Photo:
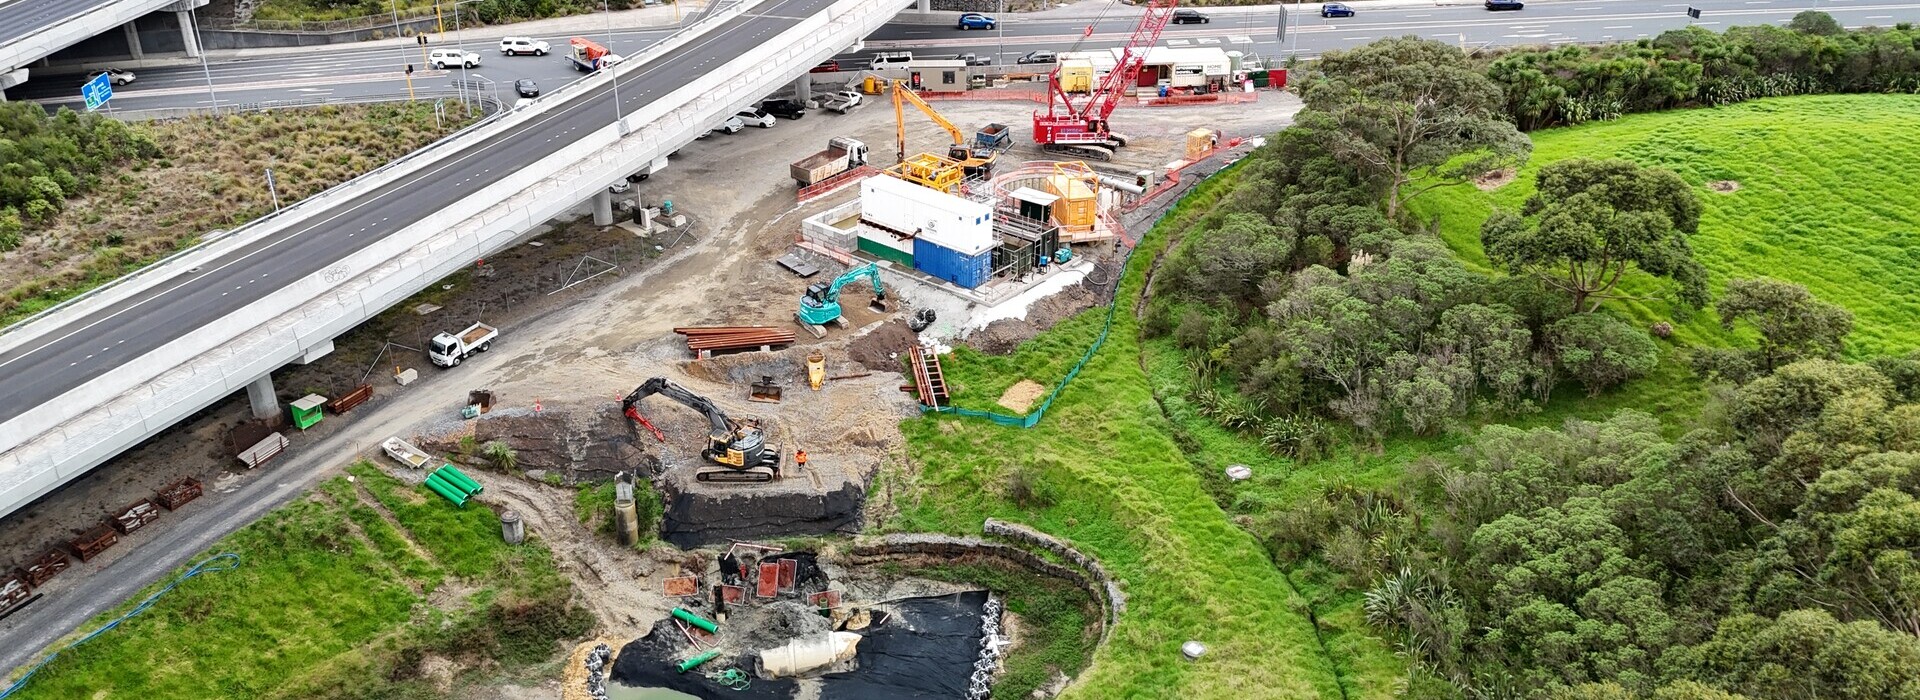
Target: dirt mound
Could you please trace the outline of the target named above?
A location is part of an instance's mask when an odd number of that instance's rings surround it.
[[[1483,191],[1492,191],[1511,183],[1517,176],[1517,171],[1513,168],[1503,168],[1485,173],[1473,179],[1475,186]]]
[[[778,381],[783,381],[790,377],[804,376],[805,370],[804,358],[808,350],[797,348],[789,348],[781,351],[762,352],[757,351],[717,356],[701,360],[688,361],[683,367],[689,376],[720,383],[746,385],[758,381],[764,376],[773,376]]]
[[[486,445],[502,441],[513,449],[515,471],[561,474],[568,483],[603,480],[621,471],[649,470],[658,459],[649,456],[639,442],[639,435],[611,400],[596,410],[550,410],[537,414],[521,410],[496,411],[466,422],[458,432],[425,438],[421,446],[461,464],[501,470],[504,465],[496,464]]]
[[[1107,288],[1111,286],[1117,272],[1117,265],[1102,261],[1080,283],[1037,301],[1029,307],[1024,318],[1002,319],[991,323],[967,337],[966,342],[979,351],[995,355],[1011,354],[1021,344],[1061,321],[1076,314],[1104,303],[1107,297]]]
[[[870,370],[880,372],[902,372],[904,357],[909,348],[918,342],[916,333],[908,329],[904,317],[887,322],[849,343],[847,350],[848,358]]]
[[[997,402],[1001,406],[1020,414],[1026,413],[1035,401],[1045,394],[1047,388],[1029,379],[1023,379],[1006,390]]]

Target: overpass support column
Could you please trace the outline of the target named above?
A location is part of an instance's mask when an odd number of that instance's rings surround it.
[[[144,58],[140,37],[134,21],[130,21],[122,25],[128,46],[129,53],[132,59],[138,61]]]
[[[801,75],[794,83],[793,87],[796,96],[795,100],[803,105],[811,99],[811,73]]]
[[[192,12],[185,10],[175,12],[182,34],[183,44],[187,57],[200,57],[202,48],[199,43]]]
[[[917,0],[917,4],[916,7],[917,11],[924,13],[931,11],[931,0]]]
[[[614,220],[612,204],[612,195],[607,189],[603,188],[593,197],[593,214],[594,224],[598,226],[610,226],[614,224]]]
[[[262,377],[247,385],[247,392],[252,414],[256,418],[270,418],[277,415],[279,409],[270,375]]]

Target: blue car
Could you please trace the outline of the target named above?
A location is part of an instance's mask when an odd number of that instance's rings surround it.
[[[997,19],[978,13],[967,13],[960,16],[957,27],[959,30],[982,29],[994,29],[997,25]]]
[[[1355,13],[1351,7],[1340,3],[1328,3],[1322,5],[1320,12],[1320,16],[1324,18],[1349,17],[1353,17]]]

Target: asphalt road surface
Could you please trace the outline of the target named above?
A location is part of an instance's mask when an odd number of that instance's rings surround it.
[[[1910,0],[1694,0],[1690,3],[1655,0],[1555,0],[1532,3],[1523,11],[1491,13],[1479,7],[1409,6],[1361,10],[1352,18],[1324,19],[1311,4],[1292,9],[1288,42],[1278,41],[1279,10],[1275,7],[1205,8],[1212,22],[1167,26],[1161,46],[1213,46],[1273,57],[1294,53],[1309,56],[1386,37],[1410,34],[1472,46],[1626,41],[1689,25],[1684,10],[1691,4],[1704,12],[1693,24],[1721,30],[1735,25],[1784,24],[1797,12],[1817,8],[1850,27],[1920,21],[1920,4]],[[209,106],[217,96],[220,104],[299,99],[360,99],[408,94],[404,66],[414,64],[413,87],[417,92],[445,93],[462,71],[426,71],[422,47],[355,47],[348,45],[317,53],[238,59],[217,59],[206,68],[187,66],[139,69],[137,83],[117,88],[112,104],[119,109]],[[888,24],[869,38],[863,51],[838,57],[845,63],[861,63],[875,51],[910,50],[927,56],[972,53],[993,56],[995,64],[1008,64],[1035,49],[1101,48],[1122,45],[1128,38],[1140,11],[1119,6],[1104,18],[1006,14],[1001,29],[962,31],[950,26],[907,23]],[[483,55],[483,65],[469,72],[496,81],[502,99],[512,102],[511,86],[515,79],[530,78],[549,91],[579,77],[563,57],[568,36],[542,36],[560,52],[544,57],[500,56],[494,38],[459,39],[435,47],[456,45]],[[77,106],[82,75],[36,78],[8,92],[10,98]],[[669,28],[593,33],[592,38],[628,55],[665,36]],[[54,0],[13,0],[15,4]]]
[[[1317,3],[1290,8],[1288,41],[1283,45],[1278,38],[1281,11],[1276,7],[1198,8],[1212,20],[1204,24],[1167,25],[1159,45],[1176,47],[1211,46],[1273,57],[1293,52],[1307,57],[1384,38],[1411,35],[1472,46],[1629,41],[1688,26],[1687,7],[1700,8],[1703,16],[1691,24],[1717,30],[1737,25],[1786,24],[1796,13],[1814,8],[1831,14],[1844,26],[1890,25],[1904,21],[1920,21],[1920,4],[1907,0],[1556,0],[1528,3],[1524,11],[1490,12],[1479,6],[1358,8],[1354,18],[1320,18]],[[997,30],[962,30],[949,26],[889,24],[867,39],[865,51],[849,56],[866,57],[876,51],[912,50],[918,55],[969,53],[994,56],[996,65],[1007,63],[1034,49],[1066,50],[1092,28],[1080,48],[1118,47],[1128,40],[1141,11],[1118,7],[1104,19],[1009,15]]]
[[[7,43],[98,7],[110,4],[119,0],[12,0],[0,4],[0,46]]]
[[[581,135],[612,123],[616,110],[610,88],[603,86],[491,139],[446,158],[437,165],[317,213],[302,224],[208,262],[197,272],[182,274],[136,296],[68,322],[64,326],[0,355],[0,375],[8,378],[0,400],[0,423],[54,398],[102,372],[128,362],[293,281],[298,280],[395,231],[534,162]],[[633,111],[702,74],[713,59],[736,56],[828,6],[833,0],[774,0],[707,33],[623,77],[619,92],[621,113]]]

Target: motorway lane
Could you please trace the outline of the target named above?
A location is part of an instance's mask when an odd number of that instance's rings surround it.
[[[1168,25],[1160,38],[1163,46],[1213,46],[1274,56],[1290,50],[1309,56],[1378,39],[1409,34],[1472,46],[1620,41],[1649,37],[1689,25],[1684,11],[1689,5],[1702,9],[1704,16],[1693,24],[1717,30],[1738,25],[1785,24],[1798,12],[1814,8],[1831,14],[1844,26],[1889,25],[1904,21],[1920,21],[1920,4],[1910,0],[1693,0],[1689,3],[1657,0],[1559,0],[1535,3],[1518,12],[1489,12],[1478,6],[1361,8],[1353,18],[1324,19],[1318,16],[1316,4],[1294,9],[1288,46],[1277,41],[1278,8],[1201,8],[1213,18],[1210,24]],[[964,53],[994,54],[996,63],[1010,62],[1033,49],[1063,50],[1079,39],[1090,24],[1094,29],[1081,48],[1102,48],[1121,45],[1128,39],[1141,11],[1131,8],[1116,8],[1105,18],[1008,15],[1001,31],[961,30],[945,25],[889,24],[868,39],[865,50],[843,56],[863,58],[883,50],[909,50],[930,55]]]
[[[106,5],[119,0],[13,0],[0,4],[0,46],[97,7]]]
[[[461,48],[481,55],[483,64],[466,72],[496,80],[506,101],[512,102],[511,83],[518,78],[532,78],[547,92],[586,75],[574,70],[566,57],[569,36],[538,37],[553,45],[553,53],[543,57],[501,55],[493,38],[435,43],[424,49],[414,45],[375,47],[341,45],[324,52],[261,56],[211,61],[205,69],[197,65],[135,68],[136,82],[116,89],[112,104],[118,109],[144,109],[164,107],[204,107],[210,103],[207,85],[210,76],[221,104],[324,96],[345,98],[406,93],[405,66],[413,64],[415,88],[444,87],[464,71],[458,67],[444,73],[427,68],[425,53],[432,48]],[[83,76],[68,74],[31,79],[6,93],[8,98],[77,106]],[[611,43],[604,31],[588,37],[623,55],[633,55],[674,32],[674,27],[614,31]],[[241,90],[251,91],[246,97],[229,93]]]
[[[0,354],[0,376],[8,377],[0,397],[0,423],[50,400],[101,373],[131,361],[203,325],[314,272],[534,162],[583,135],[613,122],[615,107],[610,88],[604,86],[490,140],[471,146],[432,167],[313,215],[299,226],[246,246],[112,306],[68,322],[66,326]],[[765,5],[732,20],[622,78],[619,110],[628,113],[709,71],[715,61],[731,59],[830,5],[833,0],[771,0]]]
[[[1656,0],[1553,0],[1516,12],[1490,13],[1477,6],[1362,9],[1355,18],[1321,19],[1314,4],[1295,10],[1290,47],[1275,41],[1276,8],[1209,8],[1213,23],[1167,26],[1162,46],[1212,46],[1276,57],[1291,49],[1307,56],[1384,37],[1411,34],[1475,46],[1632,40],[1686,25],[1685,3]],[[452,76],[426,70],[419,46],[373,48],[344,46],[326,52],[216,61],[210,65],[211,77],[221,104],[324,97],[340,99],[405,94],[407,86],[401,69],[412,62],[416,90],[448,89]],[[875,51],[909,49],[927,55],[974,53],[996,54],[995,63],[1007,65],[1031,49],[1067,49],[1090,23],[1096,28],[1082,48],[1118,46],[1127,39],[1140,11],[1120,6],[1104,19],[1007,14],[1003,32],[959,31],[950,26],[907,23],[888,24],[870,37],[865,51],[841,56],[846,59],[864,59]],[[1720,29],[1739,24],[1786,23],[1794,13],[1817,6],[1849,26],[1920,20],[1920,2],[1900,0],[1692,0],[1705,14],[1698,24]],[[206,73],[196,66],[139,69],[137,83],[116,90],[116,109],[209,106]],[[505,100],[514,79],[533,78],[548,92],[579,77],[562,56],[508,57],[499,55],[492,39],[457,44],[482,55],[484,64],[473,71],[497,82]],[[8,91],[11,98],[77,105],[79,76],[51,76]],[[615,31],[611,44],[615,51],[630,55],[672,30],[654,28]],[[567,36],[543,36],[562,52]],[[604,33],[589,36],[607,44]]]

